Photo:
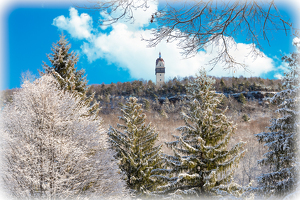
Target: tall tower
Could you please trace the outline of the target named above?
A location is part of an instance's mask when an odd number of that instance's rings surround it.
[[[161,57],[161,53],[159,51],[159,57],[160,58],[156,59],[156,66],[155,70],[156,80],[156,85],[160,87],[163,85],[165,76],[165,65],[164,61]]]

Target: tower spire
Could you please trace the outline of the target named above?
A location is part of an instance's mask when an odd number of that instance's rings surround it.
[[[159,58],[161,58],[161,52],[159,52]]]

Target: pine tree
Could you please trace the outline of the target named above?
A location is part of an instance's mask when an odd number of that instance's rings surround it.
[[[200,71],[200,76],[198,76],[187,86],[187,92],[191,97],[188,106],[187,113],[182,112],[182,117],[185,123],[185,126],[177,128],[181,133],[181,136],[174,136],[176,141],[166,143],[174,152],[174,156],[168,155],[164,156],[167,166],[165,169],[166,176],[152,176],[158,178],[170,181],[166,185],[159,187],[160,194],[169,194],[189,197],[204,196],[215,194],[224,195],[241,191],[241,187],[232,182],[233,171],[238,163],[244,151],[243,150],[244,143],[241,142],[235,145],[229,150],[227,150],[228,143],[234,131],[234,127],[225,115],[226,110],[222,110],[218,108],[224,94],[219,94],[212,91],[214,80],[206,75],[205,71]]]
[[[245,104],[246,103],[246,99],[244,95],[242,94],[244,93],[240,93],[239,97],[238,98],[239,102],[242,102],[240,103]]]
[[[85,105],[91,106],[90,111],[92,113],[96,113],[99,111],[98,107],[99,107],[98,103],[92,104],[94,97],[94,93],[87,97],[86,94],[88,90],[86,76],[84,76],[85,70],[83,69],[79,70],[75,67],[78,61],[78,56],[72,51],[71,53],[70,50],[71,46],[68,41],[62,33],[60,36],[60,40],[55,43],[51,49],[53,53],[47,54],[47,56],[52,66],[50,66],[43,62],[43,67],[46,72],[39,72],[42,74],[52,74],[56,79],[59,83],[61,89],[71,91],[76,94],[80,96],[85,101]]]
[[[226,88],[226,85],[223,79],[221,79],[220,82],[221,89],[223,92]]]
[[[43,66],[45,73],[49,73],[53,74],[60,84],[62,89],[70,90],[72,91],[76,90],[81,96],[85,95],[88,88],[87,83],[86,77],[84,75],[85,72],[84,69],[79,70],[75,67],[78,61],[78,55],[72,51],[71,53],[70,50],[71,46],[68,41],[62,33],[60,36],[60,40],[55,43],[51,49],[53,53],[47,54],[47,56],[52,66],[50,66],[43,62]]]
[[[128,188],[132,190],[135,195],[142,195],[154,190],[158,184],[151,180],[151,171],[162,166],[160,155],[161,146],[153,146],[157,140],[158,134],[151,126],[151,124],[146,125],[145,122],[146,116],[143,112],[142,105],[137,103],[137,98],[133,97],[130,97],[126,104],[122,106],[121,112],[122,110],[123,116],[119,119],[124,123],[117,125],[119,129],[123,129],[125,131],[118,130],[110,126],[108,133],[110,142],[114,150],[117,150],[117,156],[120,160],[119,168],[125,173]]]
[[[164,101],[162,106],[161,107],[162,110],[161,111],[162,114],[164,111],[166,117],[168,118],[167,113],[171,112],[170,111],[170,102],[168,98],[166,97]],[[164,115],[164,114],[161,115],[165,116]]]
[[[150,103],[145,97],[144,100],[144,108],[145,110],[149,110],[150,108]]]
[[[298,98],[299,90],[299,61],[300,57],[299,52],[299,45],[298,47],[298,53],[293,53],[292,55],[283,57],[283,60],[289,64],[289,72],[284,75],[283,82],[284,90],[279,92],[269,99],[270,102],[278,105],[278,109],[275,111],[281,116],[271,119],[269,130],[269,132],[264,132],[256,135],[258,138],[259,142],[264,143],[269,151],[263,156],[265,157],[257,162],[263,166],[266,166],[270,168],[270,172],[262,175],[258,179],[259,185],[256,189],[264,196],[268,196],[272,195],[282,197],[293,191],[297,183],[297,168],[299,167],[297,164],[297,158],[299,145],[297,132],[299,125],[299,121],[296,120],[299,118],[299,96]]]

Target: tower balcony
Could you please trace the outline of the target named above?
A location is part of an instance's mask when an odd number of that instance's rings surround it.
[[[158,73],[165,73],[165,68],[155,68],[155,74]]]

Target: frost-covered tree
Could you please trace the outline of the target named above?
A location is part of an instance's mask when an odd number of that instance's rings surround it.
[[[1,136],[4,141],[1,145],[2,164],[4,184],[6,189],[11,196],[20,199],[80,199],[91,198],[95,196],[99,198],[122,198],[126,184],[122,179],[122,175],[118,168],[117,162],[113,157],[115,153],[110,149],[107,140],[107,135],[101,127],[101,118],[94,114],[89,114],[89,107],[84,105],[83,101],[79,96],[72,93],[61,90],[58,82],[50,75],[45,75],[31,83],[25,82],[20,90],[14,94],[12,102],[7,104],[1,113],[2,119]]]
[[[119,168],[125,173],[126,177],[125,179],[128,187],[135,195],[142,196],[154,190],[159,183],[160,182],[155,182],[150,178],[152,169],[161,168],[162,162],[160,155],[161,146],[154,146],[155,142],[157,141],[158,133],[152,128],[150,122],[147,126],[145,122],[147,116],[143,113],[142,104],[137,104],[137,98],[132,97],[122,106],[121,111],[124,115],[118,118],[122,121],[122,124],[117,124],[118,130],[110,126],[108,133],[110,142],[112,145],[113,149],[117,151],[117,156],[120,160]]]
[[[239,196],[243,188],[232,182],[232,176],[237,165],[244,151],[243,148],[244,144],[243,142],[233,145],[229,150],[228,143],[231,137],[234,133],[234,126],[228,119],[225,114],[226,110],[219,109],[218,106],[222,100],[224,94],[220,94],[213,92],[213,86],[214,80],[206,75],[205,71],[201,70],[199,75],[192,81],[188,84],[187,91],[191,98],[187,105],[187,112],[182,112],[182,117],[186,125],[176,129],[181,132],[181,136],[174,136],[177,140],[165,144],[174,151],[174,155],[165,155],[165,159],[167,166],[165,169],[166,176],[157,175],[153,175],[153,178],[168,180],[168,184],[158,188],[160,194],[169,194],[181,197],[182,196],[194,198],[198,196],[223,195],[233,194]]]
[[[259,164],[270,168],[270,172],[261,175],[258,179],[259,186],[256,188],[262,195],[267,196],[271,195],[279,197],[283,197],[295,189],[297,181],[298,168],[299,166],[297,159],[299,144],[297,131],[299,131],[299,93],[299,57],[300,59],[299,50],[299,43],[294,44],[298,46],[298,52],[282,58],[289,64],[289,72],[286,73],[283,79],[283,84],[284,90],[279,92],[269,99],[270,102],[278,105],[278,109],[276,111],[279,116],[271,119],[271,123],[269,128],[269,132],[264,132],[256,135],[260,143],[265,143],[264,145],[268,148],[268,152],[264,154],[264,158],[258,161]]]
[[[86,76],[84,76],[85,69],[77,70],[76,65],[78,61],[78,56],[74,51],[70,52],[71,46],[68,41],[62,33],[60,36],[60,40],[55,43],[51,49],[53,53],[47,54],[47,56],[52,66],[50,66],[43,62],[43,67],[45,71],[40,74],[52,74],[57,80],[60,85],[60,89],[71,91],[76,94],[80,96],[81,98],[85,100],[85,105],[93,105],[90,109],[90,113],[98,113],[99,109],[98,110],[99,104],[97,103],[93,103],[94,93],[87,96],[88,87],[87,84]]]
[[[79,70],[75,67],[78,61],[78,56],[74,51],[70,52],[71,46],[68,41],[63,34],[60,36],[60,40],[55,43],[51,49],[53,53],[47,54],[47,56],[52,66],[50,66],[43,62],[43,67],[46,73],[52,73],[58,81],[63,89],[74,91],[75,90],[81,95],[85,95],[87,89],[87,81],[84,75],[85,71],[83,69]]]

